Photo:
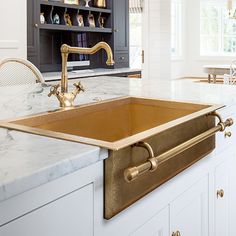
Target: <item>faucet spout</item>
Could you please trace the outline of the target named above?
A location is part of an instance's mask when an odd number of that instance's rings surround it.
[[[107,55],[107,59],[106,63],[109,67],[110,66],[114,65],[113,54],[111,47],[105,42],[98,42],[94,47],[90,48],[76,47],[72,47],[66,44],[61,45],[62,65],[61,84],[59,85],[53,86],[50,91],[49,96],[54,95],[58,98],[61,107],[65,108],[66,107],[73,107],[74,99],[76,98],[77,94],[81,92],[81,91],[84,92],[84,89],[81,83],[75,84],[74,83],[75,89],[73,92],[69,93],[68,90],[68,75],[67,66],[68,58],[69,54],[73,53],[76,54],[87,54],[89,55],[94,54],[100,50],[103,49],[105,50]],[[57,91],[60,86],[61,88],[61,92]]]
[[[68,58],[69,54],[73,53],[74,54],[84,54],[91,55],[96,53],[102,49],[106,50],[107,58],[106,64],[109,66],[110,66],[114,65],[113,54],[111,47],[105,42],[100,42],[91,48],[76,47],[72,47],[66,44],[61,45],[62,64],[61,86],[61,91],[64,92],[68,92],[68,75],[67,66]]]

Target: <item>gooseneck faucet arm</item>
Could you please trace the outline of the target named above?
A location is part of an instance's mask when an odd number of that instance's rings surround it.
[[[85,54],[89,55],[97,53],[99,50],[103,49],[105,50],[107,55],[107,59],[106,64],[110,66],[114,65],[113,55],[112,51],[110,47],[107,43],[103,42],[100,42],[91,48],[75,47],[73,47],[69,46],[65,44],[64,43],[61,47],[62,61],[62,71],[61,84],[61,88],[62,92],[68,92],[68,78],[67,65],[68,57],[70,53],[79,54]]]
[[[94,54],[100,50],[103,49],[105,50],[107,55],[107,59],[106,63],[109,67],[110,66],[114,65],[113,54],[111,49],[109,45],[105,42],[98,42],[94,47],[90,48],[76,47],[72,47],[66,44],[61,45],[62,65],[61,84],[59,85],[52,86],[51,90],[48,96],[50,97],[50,96],[54,95],[58,98],[61,107],[71,107],[75,106],[73,104],[76,97],[81,91],[84,91],[84,89],[80,82],[74,84],[75,88],[75,89],[72,93],[68,93],[68,75],[67,66],[68,58],[69,54],[73,53],[76,54],[85,54],[89,55]],[[61,88],[61,92],[57,91],[60,86]]]

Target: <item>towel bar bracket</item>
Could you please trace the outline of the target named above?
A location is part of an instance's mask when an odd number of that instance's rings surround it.
[[[138,166],[131,167],[124,170],[124,177],[126,181],[130,183],[136,179],[140,176],[147,172],[151,172],[156,171],[159,165],[164,162],[181,153],[199,143],[204,140],[205,140],[218,132],[222,132],[225,131],[226,127],[229,127],[233,125],[233,119],[229,118],[227,120],[223,121],[222,117],[217,113],[215,112],[208,114],[216,117],[219,119],[219,123],[214,127],[202,133],[183,143],[163,153],[156,157],[155,158],[154,153],[152,148],[149,143],[143,142],[139,142],[133,145],[132,147],[138,147],[146,149],[148,152],[149,156],[146,162]]]

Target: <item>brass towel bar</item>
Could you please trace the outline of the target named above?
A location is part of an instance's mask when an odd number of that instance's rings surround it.
[[[213,135],[218,132],[222,132],[226,129],[225,128],[230,126],[233,125],[233,121],[231,118],[227,119],[224,123],[221,117],[218,113],[215,112],[209,115],[215,115],[219,120],[219,124],[214,127],[191,139],[175,147],[156,157],[154,157],[154,155],[153,151],[151,147],[148,143],[143,142],[139,142],[133,146],[145,148],[148,151],[149,155],[149,159],[144,163],[138,166],[136,166],[128,168],[124,171],[124,175],[125,179],[127,182],[131,182],[138,178],[141,175],[149,171],[151,172],[156,170],[158,166],[159,165],[166,161],[190,148]]]

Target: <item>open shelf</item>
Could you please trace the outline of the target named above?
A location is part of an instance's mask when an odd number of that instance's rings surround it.
[[[71,4],[66,4],[58,2],[53,2],[41,1],[41,5],[45,5],[52,6],[68,8],[81,10],[86,11],[98,12],[105,13],[109,14],[112,13],[112,10],[110,9],[97,8],[93,7],[88,7],[82,6]]]
[[[89,32],[106,33],[112,33],[112,29],[110,28],[104,28],[92,27],[88,27],[70,26],[65,25],[49,24],[40,24],[39,28],[41,29],[54,30],[70,31],[79,32]]]

